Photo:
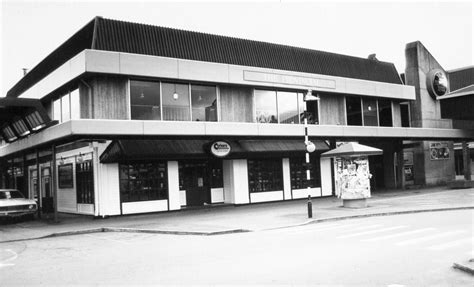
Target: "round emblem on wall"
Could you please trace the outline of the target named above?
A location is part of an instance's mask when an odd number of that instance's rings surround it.
[[[213,155],[217,157],[224,157],[228,155],[231,151],[231,147],[230,144],[224,141],[216,141],[211,144],[211,148],[210,150]]]
[[[427,76],[427,88],[430,95],[434,100],[438,97],[445,95],[448,91],[448,79],[446,75],[443,71],[439,69],[435,69],[430,71]]]

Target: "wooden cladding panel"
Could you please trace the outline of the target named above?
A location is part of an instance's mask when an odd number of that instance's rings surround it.
[[[127,79],[123,78],[107,77],[99,77],[101,78],[96,78],[91,81],[93,104],[93,118],[98,119],[129,119],[127,96]]]
[[[401,116],[400,103],[398,102],[393,101],[392,104],[392,111],[393,123],[393,127],[400,127],[402,126],[401,121]]]
[[[320,98],[320,117],[321,125],[346,125],[345,115],[344,110],[345,112],[344,96],[342,95],[323,94]]]
[[[83,119],[91,119],[91,113],[92,109],[90,101],[89,89],[85,84],[81,83],[79,85],[80,109],[80,118]]]
[[[225,86],[221,86],[220,89],[221,120],[223,122],[253,122],[253,104],[252,89],[247,87]]]

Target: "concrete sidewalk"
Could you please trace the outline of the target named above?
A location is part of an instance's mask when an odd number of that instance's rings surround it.
[[[459,209],[474,209],[474,189],[449,190],[445,187],[436,187],[415,190],[375,192],[369,200],[369,207],[360,209],[350,209],[342,207],[342,200],[334,197],[313,199],[313,219],[307,219],[307,200],[300,200],[239,206],[228,205],[207,207],[191,210],[184,210],[173,212],[111,217],[106,219],[94,219],[88,216],[83,216],[60,214],[60,222],[56,223],[46,220],[38,220],[0,225],[0,242],[5,242],[36,239],[48,237],[92,232],[111,231],[141,232],[199,235],[211,235],[234,232],[254,231],[287,227],[319,222],[357,217],[389,215],[404,213],[448,210]]]

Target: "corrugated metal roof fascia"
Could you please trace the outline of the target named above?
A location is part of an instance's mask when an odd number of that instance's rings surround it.
[[[452,72],[448,72],[448,74],[450,85],[450,90],[453,91],[457,90],[470,85],[474,84],[474,67],[470,67],[472,68],[461,69],[463,70],[457,70]]]

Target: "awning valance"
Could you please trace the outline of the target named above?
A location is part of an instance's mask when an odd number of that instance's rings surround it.
[[[129,139],[125,140],[114,140],[100,156],[100,162],[105,163],[135,161],[144,161],[165,159],[202,158],[207,158],[212,157],[209,151],[211,143],[216,142],[212,140],[196,139],[156,140],[138,140]],[[275,140],[225,140],[231,145],[231,151],[228,158],[241,158],[249,156],[270,155],[285,155],[300,154],[302,155],[307,151],[303,140],[289,139]],[[312,140],[316,147],[316,154],[329,150],[329,147],[324,141],[318,140]]]

